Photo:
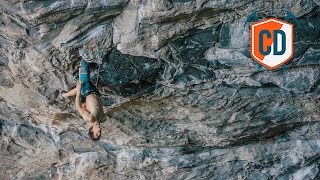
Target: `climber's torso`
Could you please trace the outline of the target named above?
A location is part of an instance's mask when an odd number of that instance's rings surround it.
[[[101,101],[98,95],[96,94],[91,94],[86,97],[85,107],[82,108],[87,111],[93,116],[94,116],[97,121],[101,122],[103,119],[103,109]],[[93,123],[97,123],[95,122],[90,122]]]

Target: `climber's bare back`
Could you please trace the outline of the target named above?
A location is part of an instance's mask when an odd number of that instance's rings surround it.
[[[102,122],[103,118],[103,109],[101,101],[98,95],[94,94],[91,94],[86,97],[86,108],[89,113],[93,116],[94,116],[97,121]],[[94,123],[93,121],[92,123]]]

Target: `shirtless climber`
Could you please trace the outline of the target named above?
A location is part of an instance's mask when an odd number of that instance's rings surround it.
[[[90,125],[89,132],[89,137],[93,140],[99,140],[101,133],[100,124],[103,119],[103,109],[102,105],[101,100],[99,97],[99,93],[95,86],[90,82],[90,74],[88,64],[85,60],[81,60],[81,67],[79,70],[79,81],[77,84],[76,88],[73,89],[68,92],[60,94],[64,97],[76,96],[75,104],[77,109],[84,120]]]

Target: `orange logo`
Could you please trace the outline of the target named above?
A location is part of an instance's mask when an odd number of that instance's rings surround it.
[[[292,59],[294,46],[293,45],[293,39],[294,33],[293,28],[293,24],[278,19],[272,18],[267,19],[263,20],[250,24],[250,46],[251,56],[255,61],[269,69],[274,69],[284,64]]]

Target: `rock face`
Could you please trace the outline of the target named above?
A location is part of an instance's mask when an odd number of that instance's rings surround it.
[[[320,0],[223,0],[75,0],[65,1],[61,0],[41,1],[0,0],[0,150],[0,179],[262,179],[320,179],[320,173],[320,80]],[[295,51],[293,60],[288,63],[285,69],[271,70],[261,68],[249,56],[249,28],[244,26],[245,19],[255,10],[260,18],[273,17],[284,19],[288,10],[297,16],[300,26],[295,27]],[[75,85],[73,78],[81,59],[77,50],[83,46],[92,51],[96,65],[92,67],[92,81],[98,83],[105,109],[105,120],[102,124],[102,138],[96,142],[91,141],[87,136],[88,127],[75,110],[73,99],[59,99],[59,93]]]

